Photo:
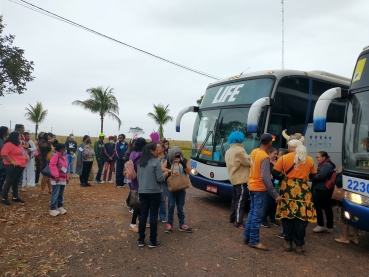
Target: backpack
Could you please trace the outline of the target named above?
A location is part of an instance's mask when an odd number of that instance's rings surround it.
[[[325,184],[325,187],[331,192],[333,192],[334,188],[336,184],[336,180],[337,174],[334,170],[330,178],[330,179],[327,180]]]
[[[135,169],[134,164],[132,160],[128,160],[124,165],[124,167],[123,174],[125,178],[126,176],[126,179],[131,180],[131,181],[136,179],[137,175]]]

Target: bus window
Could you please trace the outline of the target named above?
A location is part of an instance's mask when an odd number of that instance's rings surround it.
[[[345,170],[351,170],[361,172],[367,174],[369,169],[369,101],[368,103],[369,95],[369,91],[353,94],[350,98],[348,105],[346,117],[345,141],[343,157],[344,157],[343,164]]]
[[[284,77],[279,83],[274,96],[275,101],[271,109],[271,113],[269,121],[268,132],[276,136],[276,140],[273,144],[273,146],[278,148],[287,146],[281,141],[285,141],[282,136],[281,131],[287,129],[287,134],[296,133],[303,133],[307,114],[309,95],[309,78],[303,77]]]

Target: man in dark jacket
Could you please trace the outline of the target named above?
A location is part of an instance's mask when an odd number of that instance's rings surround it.
[[[128,148],[128,144],[124,141],[125,139],[125,135],[121,133],[118,137],[118,141],[115,145],[116,163],[116,185],[119,189],[124,187],[124,180],[123,171],[125,160],[125,154]]]
[[[102,183],[101,178],[102,173],[104,165],[104,156],[105,158],[104,149],[104,139],[105,135],[102,133],[100,133],[99,136],[99,140],[94,143],[94,150],[96,159],[98,166],[98,171],[95,179],[95,183]]]
[[[103,177],[103,181],[101,182],[105,182],[107,179],[106,180],[108,169],[109,169],[108,181],[109,183],[113,183],[112,178],[112,173],[114,169],[115,165],[116,156],[115,149],[114,136],[109,136],[109,142],[105,144],[104,149],[104,164]]]
[[[65,141],[66,151],[66,155],[68,163],[68,172],[71,174],[73,174],[73,170],[74,160],[76,155],[75,155],[77,148],[77,142],[74,141],[74,134],[70,134],[66,142]]]

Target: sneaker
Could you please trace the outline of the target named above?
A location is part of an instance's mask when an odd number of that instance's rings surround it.
[[[144,241],[138,240],[138,247],[144,247]]]
[[[50,215],[53,216],[57,216],[61,213],[57,210],[50,210]]]
[[[314,229],[313,227],[313,232],[317,233],[324,232],[328,229],[326,227],[317,225]]]
[[[263,227],[266,228],[270,228],[270,226],[268,222],[264,221],[261,223],[262,228]]]
[[[118,185],[115,187],[120,188],[124,188],[124,186],[118,186]]]
[[[281,233],[276,236],[279,238],[284,239],[285,238],[285,234],[283,233]]]
[[[61,213],[59,214],[66,214],[67,213],[67,209],[66,211],[63,207],[59,207],[57,210]]]
[[[270,222],[269,220],[269,223],[275,226],[280,226],[279,222],[275,220],[271,220]]]
[[[99,180],[95,180],[94,183],[101,183],[101,181]]]
[[[179,231],[190,233],[194,232],[193,231],[193,229],[189,227],[185,224],[183,224],[179,229]]]
[[[93,186],[89,183],[84,184],[87,186]]]
[[[104,181],[100,181],[100,184],[104,184],[106,182]]]
[[[6,200],[1,200],[1,203],[6,205],[10,206],[11,204],[8,199],[4,199]]]
[[[25,201],[19,198],[12,198],[12,201],[17,202],[24,203]]]
[[[333,232],[333,228],[326,228],[326,232],[329,233]]]
[[[138,227],[136,224],[134,227],[131,227],[128,229],[134,232],[138,233]]]
[[[157,242],[150,242],[148,246],[150,248],[155,248],[161,245],[162,243],[159,241],[155,241]]]
[[[85,184],[80,184],[81,187],[87,187],[87,185]]]
[[[110,181],[107,182],[110,183],[112,183],[110,184],[114,183],[114,182],[110,180]]]
[[[165,219],[161,219],[162,224],[163,223],[167,223],[167,220]]]
[[[167,224],[167,226],[165,232],[165,233],[169,233],[168,234],[173,232],[172,227],[172,225],[171,224]]]
[[[304,251],[303,246],[296,246],[295,253],[300,255],[304,254],[305,250]]]

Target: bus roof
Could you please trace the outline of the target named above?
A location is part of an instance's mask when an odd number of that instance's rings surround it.
[[[263,76],[274,75],[278,80],[286,76],[306,76],[310,77],[324,80],[330,82],[341,83],[345,85],[349,86],[351,79],[338,75],[323,71],[318,70],[308,71],[304,71],[284,69],[278,69],[276,70],[267,70],[248,73],[232,76],[228,78],[221,79],[215,82],[209,84],[209,86],[213,86],[222,83],[238,79],[242,79],[259,76]]]

